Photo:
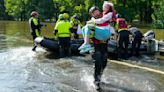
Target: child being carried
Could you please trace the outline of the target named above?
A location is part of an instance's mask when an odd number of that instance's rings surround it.
[[[114,8],[112,7],[114,7],[113,4],[106,1],[105,1],[103,5],[103,17],[98,19],[92,19],[89,21],[87,23],[82,29],[82,33],[84,38],[84,43],[77,49],[79,49],[81,54],[82,54],[89,51],[93,51],[93,48],[91,47],[90,40],[90,35],[93,30],[94,32],[94,38],[101,41],[107,41],[110,37],[112,33],[115,33],[113,27],[112,28],[109,24],[109,22],[112,20]],[[97,24],[104,24],[104,23],[107,25],[101,26],[97,26]]]

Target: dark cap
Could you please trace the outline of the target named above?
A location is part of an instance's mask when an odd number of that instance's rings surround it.
[[[80,16],[78,14],[74,14],[76,15],[73,15],[73,18],[80,20]]]

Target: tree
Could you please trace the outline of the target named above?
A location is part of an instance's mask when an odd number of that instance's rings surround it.
[[[41,20],[42,19],[51,19],[53,17],[54,13],[54,7],[53,0],[28,0],[27,5],[28,5],[26,10],[27,10],[29,16],[31,12],[34,11],[34,10],[39,12]]]
[[[103,3],[105,0],[1,0],[2,3],[0,7],[1,9],[1,17],[4,11],[5,10],[7,14],[12,16],[16,19],[24,20],[29,18],[30,17],[30,13],[34,10],[39,12],[41,20],[42,19],[50,19],[54,17],[54,15],[57,20],[58,15],[61,13],[69,13],[70,16],[77,14],[81,16],[82,21],[85,21],[89,19],[90,17],[89,13],[88,12],[90,7],[94,6],[94,5],[98,6],[102,11],[102,7]],[[135,19],[137,19],[141,21],[142,22],[151,23],[152,21],[152,14],[153,16],[153,20],[158,20],[157,17],[160,18],[156,10],[154,14],[154,12],[159,6],[162,1],[158,0],[110,0],[111,1],[113,2],[118,13],[122,15],[122,17],[126,18],[126,20],[130,22]],[[4,8],[3,6],[3,1],[5,6]],[[161,5],[161,9],[163,9]],[[6,7],[6,11],[5,9]]]
[[[152,18],[151,15],[153,14],[154,10],[152,6],[153,2],[158,2],[158,0],[117,0],[116,3],[117,1],[116,7],[117,11],[124,17],[129,21],[133,21],[132,20],[137,18],[142,22],[150,23],[152,22]]]
[[[164,29],[164,8],[163,4],[164,6],[164,1],[160,1],[160,2],[157,3],[157,2],[152,3],[155,4],[153,6],[155,7],[153,8],[157,10],[153,13],[152,17],[153,19],[153,23],[156,28],[159,28]]]
[[[30,16],[31,11],[35,10],[39,12],[41,16],[39,16],[43,19],[52,18],[54,14],[54,9],[53,0],[5,0],[5,2],[6,12],[10,15],[16,18],[17,19],[24,20],[29,18]]]
[[[8,16],[5,11],[6,10],[4,4],[4,0],[0,0],[1,4],[0,2],[0,19],[7,19],[8,17]]]
[[[25,11],[26,13],[25,9],[27,2],[27,0],[5,0],[5,3],[6,11],[9,15],[13,16],[17,19],[21,18],[20,19],[22,20],[25,19]]]

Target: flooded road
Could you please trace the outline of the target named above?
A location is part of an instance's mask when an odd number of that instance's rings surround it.
[[[74,56],[72,57],[59,59],[57,56],[52,53],[50,53],[41,48],[37,48],[35,52],[31,51],[32,42],[30,34],[28,28],[27,22],[11,22],[1,21],[0,24],[0,92],[96,92],[93,82],[93,77],[94,65],[89,55],[85,56]],[[158,73],[152,72],[142,69],[134,68],[114,63],[113,64],[109,59],[107,67],[104,72],[102,79],[103,83],[100,84],[102,88],[101,92],[164,92],[164,75]],[[155,69],[162,71],[164,71],[164,60],[156,58],[156,56],[151,56],[143,55],[139,58],[132,57],[128,60],[123,62]],[[52,36],[51,32],[52,32],[54,24],[48,24],[47,27],[42,29],[45,31],[44,35],[48,36]]]

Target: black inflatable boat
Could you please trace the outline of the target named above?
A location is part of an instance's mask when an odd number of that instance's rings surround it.
[[[41,44],[39,45],[48,51],[53,52],[54,52],[58,53],[59,51],[59,46],[58,41],[53,38],[39,37],[38,36],[35,40],[36,43],[39,44]],[[77,54],[75,55],[79,54],[79,50],[78,49],[81,45],[83,43],[83,39],[73,39],[75,40],[71,40],[70,44],[71,42],[71,47],[70,47],[72,55],[73,54]]]
[[[39,37],[38,36],[35,40],[35,42],[48,51],[53,52],[54,52],[58,53],[59,51],[59,46],[58,41],[53,38]],[[140,48],[141,51],[145,51],[149,53],[150,53],[154,52],[156,48],[155,45],[156,47],[155,42],[155,40],[153,40],[155,36],[154,32],[153,31],[149,31],[143,35],[145,36],[143,37],[147,38],[147,42],[145,42],[143,41]],[[79,50],[78,49],[81,45],[83,43],[83,39],[81,38],[82,39],[77,39],[71,40],[71,52],[73,55],[77,55],[79,54]],[[117,50],[118,52],[117,47],[117,41],[115,40],[109,40],[108,43],[108,52],[111,53],[118,53]],[[130,51],[131,47],[131,42],[128,47]]]

